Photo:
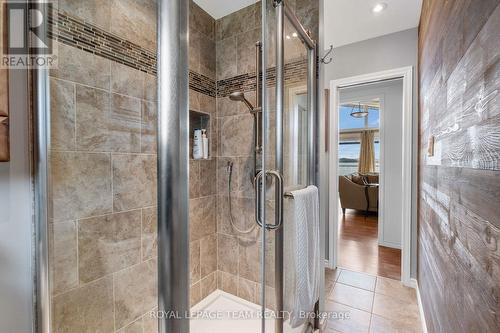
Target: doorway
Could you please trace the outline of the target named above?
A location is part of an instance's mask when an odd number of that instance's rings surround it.
[[[327,267],[332,268],[341,267],[360,272],[401,280],[407,285],[411,284],[409,266],[410,257],[411,153],[412,67],[405,68],[331,81],[330,89],[331,113],[329,128],[331,133],[330,140],[331,151],[330,160],[330,170],[329,239]]]

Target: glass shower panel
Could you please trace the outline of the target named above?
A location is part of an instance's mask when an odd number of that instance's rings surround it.
[[[157,0],[81,1],[59,0],[59,10],[50,18],[51,26],[49,33],[59,54],[58,67],[50,71],[48,81],[50,92],[49,125],[50,130],[49,161],[49,239],[51,332],[117,332],[123,329],[157,333],[157,320],[149,313],[157,308],[157,148],[156,144],[157,124],[156,35]]]

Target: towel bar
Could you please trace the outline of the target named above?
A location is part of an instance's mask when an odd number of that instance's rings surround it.
[[[293,190],[289,191],[287,191],[284,193],[284,197],[287,198],[291,198],[293,199],[294,197],[292,191],[300,190],[305,189],[309,186],[303,186],[301,187],[289,187]]]

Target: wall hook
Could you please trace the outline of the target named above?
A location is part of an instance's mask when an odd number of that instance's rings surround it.
[[[324,64],[328,64],[332,62],[333,58],[331,56],[327,61],[326,59],[333,51],[333,45],[330,45],[330,47],[326,54],[320,59],[320,62]]]

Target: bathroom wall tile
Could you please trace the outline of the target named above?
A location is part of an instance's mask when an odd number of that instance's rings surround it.
[[[157,120],[158,122],[157,103],[153,102],[142,101],[141,124],[141,153],[157,153]]]
[[[209,156],[211,156],[211,158],[214,158],[219,156],[219,145],[220,139],[218,127],[217,122],[218,124],[217,118],[215,117],[211,117],[210,120],[211,138]]]
[[[252,281],[256,282],[260,281],[260,243],[254,240],[239,240],[239,276]]]
[[[50,78],[51,114],[51,149],[58,150],[75,150],[75,84],[71,82]]]
[[[156,101],[157,97],[156,89],[157,87],[156,78],[152,75],[143,72],[132,68],[125,65],[113,62],[111,64],[111,91],[117,93],[151,101]]]
[[[82,283],[88,282],[99,278],[107,274],[115,272],[140,262],[141,257],[141,210],[127,212],[108,215],[92,218],[80,220],[78,224],[78,246],[79,278]]]
[[[113,282],[111,277],[107,277],[77,288],[57,296],[53,300],[53,316],[54,332],[110,332],[114,331],[113,318]]]
[[[87,22],[97,26],[107,31],[111,30],[110,29],[110,24],[111,20],[109,19],[111,14],[110,5],[110,0],[88,0],[84,2],[77,0],[59,0],[58,2],[59,10],[65,12],[70,15],[75,16]]]
[[[234,101],[230,100],[228,96],[223,96],[225,97],[217,97],[217,115],[220,117],[242,114],[246,111],[241,108],[241,102]]]
[[[142,232],[141,236],[142,246],[142,260],[146,260],[157,256],[157,207],[151,207],[147,208],[142,208]]]
[[[201,94],[194,90],[190,89],[189,90],[189,109],[198,111],[200,110],[200,106],[199,97]]]
[[[200,196],[204,196],[215,195],[217,191],[216,184],[216,169],[217,161],[214,159],[210,160],[200,160]]]
[[[150,314],[152,313],[146,313],[143,317],[143,333],[158,333],[158,321],[155,317]],[[154,309],[155,313],[156,313],[157,309]]]
[[[238,182],[240,178],[239,175],[240,168],[238,166],[238,159],[230,157],[218,157],[217,160],[217,192],[219,195],[226,196],[228,195],[229,173],[227,167],[228,169],[228,163],[233,163],[232,173],[231,180],[231,192],[236,192],[239,188],[239,184]]]
[[[114,275],[115,315],[115,327],[120,328],[140,317],[157,306],[157,263],[156,259],[152,259],[119,272]]]
[[[216,233],[216,198],[217,197],[213,196],[194,199],[190,199],[189,215],[190,223],[190,241],[198,240],[204,237]]]
[[[236,238],[232,236],[222,235],[224,234],[217,234],[218,242],[218,269],[221,271],[233,274],[238,276],[238,242]]]
[[[117,333],[143,333],[143,318],[141,318],[123,328],[117,331]]]
[[[196,283],[190,287],[190,307],[192,307],[198,303],[202,300],[201,287],[201,281]]]
[[[218,289],[219,289],[234,295],[237,296],[238,286],[238,277],[235,275],[220,271],[217,271],[218,275]]]
[[[248,156],[238,158],[238,165],[237,163],[238,169],[238,191],[240,197],[251,198],[255,197],[254,180],[255,174],[258,169],[254,170],[255,166],[254,165],[254,155]],[[257,168],[260,163],[258,161]]]
[[[228,196],[218,196],[218,232],[229,235],[242,236],[255,239],[260,232],[256,226],[254,210],[255,212],[254,199],[234,197],[232,197],[232,218],[236,227],[241,230],[249,230],[253,228],[253,232],[241,235],[238,232],[231,224],[229,207]]]
[[[215,37],[215,20],[206,12],[193,1],[190,1],[190,7],[189,25],[190,31],[194,30],[198,31],[202,33],[207,37],[213,40]]]
[[[115,210],[120,211],[155,205],[157,196],[156,185],[156,163],[157,161],[156,156],[146,155],[113,155],[113,205]]]
[[[200,161],[192,160],[190,160],[189,165],[189,197],[192,198],[196,198],[200,197],[201,180],[200,177]]]
[[[237,296],[242,298],[253,303],[257,303],[257,284],[254,282],[240,277],[238,280],[238,294]]]
[[[110,61],[106,59],[73,47],[60,43],[53,46],[58,48],[58,68],[50,70],[50,75],[54,77],[71,81],[94,87],[105,89],[109,89],[110,83]]]
[[[257,29],[250,30],[241,34],[237,35],[237,74],[255,73],[256,67],[256,58],[255,54],[256,50],[255,43],[261,40],[261,28],[255,28]]]
[[[256,4],[254,5],[248,6],[238,11],[224,17],[216,21],[216,26],[217,40],[225,39],[226,38],[246,31],[251,30],[259,26],[260,18],[260,4]]]
[[[199,110],[203,112],[211,114],[213,116],[215,116],[216,112],[216,98],[205,94],[199,94]]]
[[[200,240],[198,240],[190,242],[190,284],[193,284],[201,279],[201,275],[200,252]]]
[[[201,280],[201,294],[202,298],[205,298],[217,289],[217,275],[215,271],[210,274]]]
[[[200,51],[199,66],[199,73],[209,78],[214,79],[216,78],[216,45],[214,41],[205,37],[204,38],[202,34],[202,37],[199,42]]]
[[[52,198],[52,217],[57,221],[88,217],[89,216],[106,214],[112,212],[111,192],[110,155],[102,153],[87,153],[53,152],[51,160]]]
[[[110,95],[103,91],[85,87],[78,85],[76,90],[77,112],[77,121],[76,125],[78,150],[90,151],[140,152],[140,139],[141,124],[141,105],[140,100],[121,95],[114,94]]]
[[[111,0],[111,32],[145,48],[155,52],[156,48],[156,27],[157,5],[156,0],[145,0],[141,1],[129,0]]]
[[[296,10],[295,12],[300,21],[304,26],[308,30],[313,34],[313,38],[317,39],[318,26],[319,18],[319,1],[300,0],[296,0]]]
[[[217,42],[216,47],[216,64],[217,80],[219,80],[235,76],[237,72],[237,66],[236,37],[231,37]]]
[[[200,74],[200,60],[201,44],[202,34],[195,30],[190,30],[189,42],[188,55],[189,64],[188,66],[190,71],[193,71]]]
[[[201,277],[203,278],[217,270],[217,237],[215,233],[206,237],[205,237],[200,240],[200,253],[201,273]]]
[[[223,117],[220,124],[221,146],[221,156],[233,157],[238,156],[247,156],[252,154],[253,150],[253,115],[242,115],[240,116]]]
[[[70,221],[68,222],[62,222],[49,225],[50,245],[50,258],[52,282],[51,286],[53,294],[57,294],[78,286],[78,272],[77,239],[77,235],[76,226],[74,221]]]

